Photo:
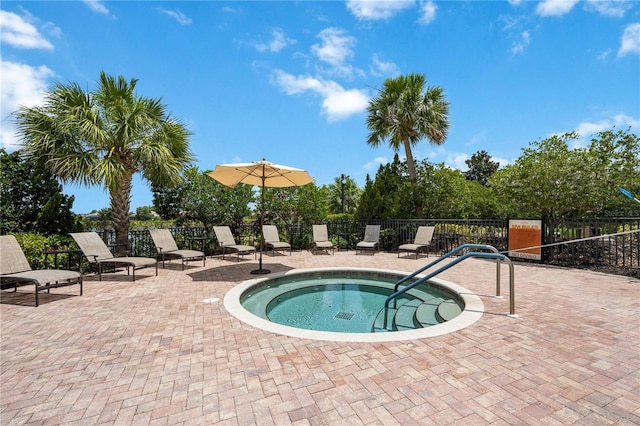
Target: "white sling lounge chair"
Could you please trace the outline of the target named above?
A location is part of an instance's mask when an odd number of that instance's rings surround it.
[[[108,265],[115,267],[126,267],[128,275],[129,273],[129,268],[132,268],[133,281],[135,281],[135,270],[148,267],[155,266],[156,277],[158,272],[157,259],[145,257],[115,257],[104,242],[96,232],[83,232],[81,233],[71,233],[71,235],[78,245],[89,263],[98,266],[99,281],[102,278],[103,266]]]
[[[256,254],[255,247],[251,246],[244,245],[240,245],[236,244],[235,240],[229,226],[214,226],[213,228],[217,239],[222,249],[223,260],[224,258],[225,252],[236,252],[238,260],[241,254],[248,254],[253,253],[255,260]]]
[[[203,260],[203,266],[206,266],[206,257],[203,251],[189,250],[179,250],[175,240],[169,229],[150,229],[149,232],[153,240],[159,255],[161,256],[163,269],[165,265],[165,259],[177,258],[182,260],[182,269],[184,271],[185,261],[194,260]]]
[[[291,246],[289,243],[280,241],[278,230],[276,225],[263,225],[263,232],[265,244],[265,248],[272,251],[272,256],[276,250],[282,251],[283,250],[289,250],[291,256]]]
[[[335,251],[335,247],[328,237],[328,232],[326,223],[321,225],[313,225],[313,253],[315,254],[319,250],[324,250],[328,252],[331,250],[333,254]]]
[[[418,229],[413,243],[403,244],[398,247],[398,258],[401,252],[414,252],[417,260],[420,251],[424,250],[428,254],[427,249],[432,245],[432,241],[435,227],[431,226],[420,226]]]
[[[55,288],[77,284],[80,286],[80,295],[83,295],[83,284],[82,275],[78,272],[73,271],[52,269],[36,270],[32,270],[25,255],[14,235],[4,235],[0,237],[0,283],[12,283],[16,292],[19,285],[35,284],[35,306],[39,307],[39,292],[46,289],[48,294],[51,288]]]

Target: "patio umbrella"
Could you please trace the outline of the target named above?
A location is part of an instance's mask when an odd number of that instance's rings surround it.
[[[261,190],[260,219],[260,244],[259,269],[251,271],[252,274],[265,274],[271,271],[262,268],[262,256],[264,241],[264,237],[262,233],[264,210],[264,187],[284,187],[301,186],[313,182],[313,178],[304,170],[267,162],[263,157],[262,161],[247,163],[223,164],[219,165],[211,172],[208,175],[226,186],[233,188],[240,183],[260,186]]]

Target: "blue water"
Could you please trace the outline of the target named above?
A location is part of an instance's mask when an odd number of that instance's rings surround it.
[[[270,321],[284,325],[303,329],[336,332],[365,333],[370,333],[375,319],[383,306],[386,299],[392,293],[392,289],[373,285],[352,283],[317,285],[299,288],[282,294],[269,302],[266,308],[266,315]],[[404,294],[397,300],[404,302],[415,298]]]

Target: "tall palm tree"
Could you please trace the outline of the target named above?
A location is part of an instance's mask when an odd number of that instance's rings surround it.
[[[30,108],[22,107],[15,113],[18,131],[21,137],[25,155],[43,161],[62,182],[72,182],[88,185],[102,185],[109,192],[117,244],[128,247],[129,215],[133,174],[139,173],[147,180],[156,185],[173,185],[181,179],[181,172],[195,159],[189,149],[188,139],[191,134],[180,121],[169,116],[160,100],[139,96],[134,92],[138,79],[127,80],[122,76],[115,78],[101,71],[97,91],[85,92],[77,82],[64,85],[59,83],[45,93],[43,105]]]
[[[424,89],[426,78],[422,73],[396,77],[385,80],[383,89],[369,102],[367,124],[370,132],[366,143],[375,147],[388,140],[389,145],[397,152],[402,145],[405,151],[409,177],[413,188],[416,189],[416,170],[411,148],[424,138],[436,145],[442,144],[446,138],[449,126],[448,116],[449,104],[445,99],[442,88],[438,86],[430,86]],[[418,218],[422,209],[418,203]]]

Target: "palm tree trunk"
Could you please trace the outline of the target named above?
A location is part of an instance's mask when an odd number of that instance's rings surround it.
[[[129,213],[131,198],[132,175],[130,174],[122,178],[117,190],[110,192],[112,210],[114,227],[116,235],[116,254],[122,254],[127,253],[129,249],[129,244],[128,240],[129,232]]]
[[[409,177],[411,183],[415,188],[416,182],[416,172],[414,160],[412,155],[411,146],[409,140],[405,138],[404,143],[405,151],[408,169]]]
[[[409,178],[411,185],[413,193],[413,199],[415,203],[416,213],[416,218],[420,219],[423,218],[423,210],[419,195],[417,192],[417,187],[416,174],[415,163],[412,155],[411,146],[409,140],[405,138],[404,142]]]

